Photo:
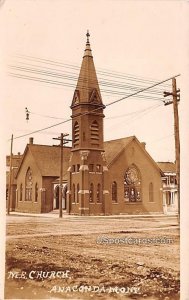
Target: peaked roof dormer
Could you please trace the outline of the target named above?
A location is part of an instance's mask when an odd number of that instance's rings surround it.
[[[90,35],[88,31],[86,32],[87,40],[80,72],[77,83],[72,102],[71,108],[76,105],[82,104],[86,104],[90,103],[96,105],[103,105],[100,90],[97,77],[93,59],[92,52],[90,45],[89,39]]]

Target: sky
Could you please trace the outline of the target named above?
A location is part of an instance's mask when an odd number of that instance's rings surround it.
[[[85,0],[76,1],[72,0],[8,0],[0,2],[0,30],[2,45],[1,65],[3,70],[2,75],[4,86],[1,104],[1,115],[2,125],[1,136],[6,154],[10,153],[10,142],[11,134],[14,134],[13,153],[23,152],[30,136],[34,136],[34,142],[40,144],[55,144],[52,138],[59,136],[61,132],[69,133],[71,139],[71,121],[33,135],[33,131],[50,126],[70,118],[71,112],[70,107],[76,82],[72,82],[72,87],[63,85],[57,85],[14,77],[9,73],[20,74],[20,70],[11,69],[10,66],[23,67],[34,66],[41,69],[60,73],[73,72],[77,78],[85,47],[87,29],[90,33],[90,41],[98,78],[120,84],[128,84],[128,76],[144,80],[149,79],[158,82],[181,73],[177,80],[178,89],[182,83],[183,58],[184,54],[183,48],[186,38],[185,24],[186,20],[184,12],[186,1],[149,1],[105,0],[101,1]],[[104,130],[104,140],[111,140],[134,135],[142,142],[146,142],[146,148],[156,161],[175,161],[173,105],[164,106],[162,101],[137,97],[130,97],[105,109]],[[126,90],[121,90],[122,94],[101,93],[105,105],[125,96]],[[167,81],[168,86],[158,86],[159,97],[163,98],[163,91],[171,91],[171,81]],[[31,112],[29,121],[27,123],[25,116],[25,106]],[[184,111],[182,96],[179,106],[179,115]],[[144,87],[144,82],[129,82]],[[24,75],[36,76],[36,74],[25,72]],[[145,81],[145,86],[153,84]],[[106,79],[104,76],[102,72],[107,72]],[[30,135],[21,138],[17,138],[26,134]],[[114,78],[110,76],[110,72],[114,74]],[[52,76],[50,79],[60,80]],[[100,85],[100,89],[105,88]]]

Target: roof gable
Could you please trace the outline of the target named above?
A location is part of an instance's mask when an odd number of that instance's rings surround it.
[[[108,166],[109,166],[119,157],[121,153],[130,143],[134,138],[134,136],[130,136],[132,137],[128,137],[115,140],[112,140],[104,142],[104,146],[105,154]]]
[[[131,142],[135,141],[140,148],[145,154],[154,166],[163,177],[164,174],[157,164],[143,146],[135,136],[130,136],[132,137],[128,137],[120,139],[109,141],[104,143],[104,146],[106,158],[108,166],[109,167],[118,159],[121,154],[128,146]]]
[[[21,166],[26,157],[28,151],[30,152],[42,176],[60,177],[60,147],[58,146],[36,145],[38,144],[28,144],[26,147],[20,167],[18,171],[18,174],[21,168]],[[63,150],[63,175],[67,172],[69,161],[71,148],[69,147],[64,147]]]

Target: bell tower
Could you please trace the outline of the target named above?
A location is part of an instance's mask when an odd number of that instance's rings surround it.
[[[87,40],[81,67],[79,76],[71,105],[72,113],[72,147],[69,167],[68,198],[68,206],[69,213],[84,215],[89,215],[110,214],[111,210],[109,198],[108,181],[108,170],[105,157],[103,143],[103,120],[104,116],[103,111],[105,107],[102,100],[96,73],[91,49],[89,39],[90,35],[87,30]]]

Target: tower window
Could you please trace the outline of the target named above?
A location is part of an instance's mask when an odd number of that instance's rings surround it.
[[[78,122],[76,122],[73,128],[73,146],[75,147],[79,145],[79,126]]]
[[[99,183],[97,186],[97,202],[100,203],[101,201],[101,186]]]
[[[89,164],[89,172],[94,172],[94,164]]]
[[[99,126],[97,122],[98,121],[94,121],[91,125],[91,144],[94,145],[98,146],[99,144]]]
[[[97,164],[96,167],[96,172],[101,172],[101,165]]]
[[[90,185],[89,196],[89,200],[90,202],[94,202],[94,186],[92,182]]]

